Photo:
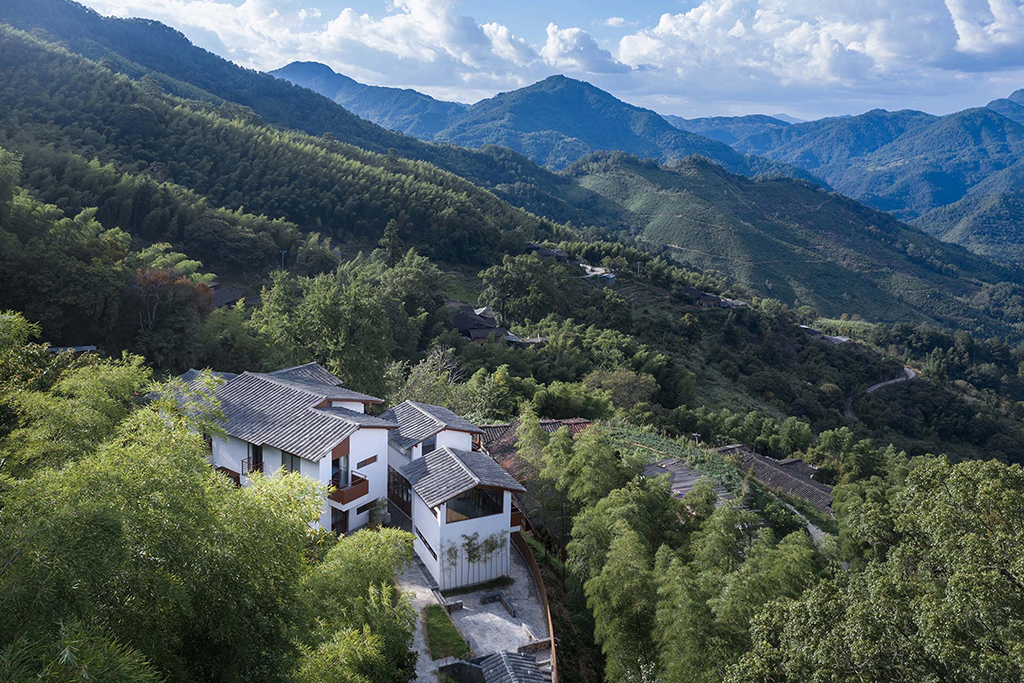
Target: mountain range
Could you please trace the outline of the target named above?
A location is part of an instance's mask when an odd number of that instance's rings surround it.
[[[409,90],[364,86],[320,63],[299,62],[269,73],[327,96],[357,114],[378,123],[427,140],[472,148],[499,145],[523,154],[536,163],[557,171],[597,151],[616,150],[666,163],[694,155],[705,156],[733,172],[746,175],[781,174],[813,179],[812,175],[796,167],[737,152],[724,142],[676,128],[653,110],[633,106],[588,83],[558,75],[514,91],[502,93],[468,106],[443,102]]]
[[[632,235],[674,260],[732,278],[736,284],[795,305],[811,305],[828,314],[857,313],[879,320],[926,320],[978,329],[1003,329],[988,292],[1006,282],[1011,295],[1024,280],[1017,269],[998,266],[803,179],[779,177],[780,166],[732,150],[726,143],[675,128],[655,113],[628,105],[586,83],[559,77],[473,105],[447,108],[415,93],[348,85],[350,98],[377,99],[379,109],[429,127],[464,144],[477,135],[524,144],[552,126],[579,147],[562,161],[587,152],[557,174],[508,147],[493,145],[478,149],[424,141],[359,118],[330,98],[274,77],[237,66],[191,44],[183,35],[155,21],[108,19],[67,0],[9,0],[0,6],[0,19],[61,44],[82,60],[8,30],[0,57],[1,121],[22,122],[0,131],[0,144],[24,156],[26,188],[69,212],[105,201],[106,191],[97,191],[91,163],[132,186],[156,182],[232,212],[243,210],[361,245],[377,241],[388,219],[402,220],[402,239],[437,258],[483,264],[530,238]],[[147,199],[147,209],[132,205],[140,239],[189,239],[185,217],[168,216],[157,200]],[[644,146],[651,154],[589,151],[615,143]],[[806,126],[776,119],[766,123],[780,132]],[[775,171],[773,178],[752,179],[760,165]],[[83,100],[75,85],[96,90]],[[380,104],[399,97],[408,107]],[[54,187],[74,188],[75,195],[55,192]],[[487,121],[503,122],[489,134]]]
[[[270,73],[329,97],[362,117],[423,139],[474,148],[492,144],[514,149],[540,165],[559,170],[597,151],[617,150],[667,163],[698,154],[742,175],[784,175],[811,180],[914,224],[927,232],[990,257],[1021,262],[1024,255],[1024,231],[1014,228],[1023,221],[1013,194],[1024,189],[1024,89],[980,107],[940,117],[915,110],[873,110],[857,116],[843,116],[803,122],[788,117],[760,115],[693,118],[657,114],[622,101],[587,83],[558,76],[469,105],[441,101],[414,91],[363,85],[318,63],[297,62]]]

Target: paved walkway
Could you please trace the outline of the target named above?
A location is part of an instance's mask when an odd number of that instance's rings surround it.
[[[504,651],[517,651],[519,647],[537,640],[544,640],[549,637],[546,617],[537,588],[525,560],[513,545],[511,551],[510,574],[514,580],[513,584],[501,589],[514,605],[518,615],[513,618],[499,601],[484,605],[480,604],[480,597],[495,590],[482,590],[451,597],[449,601],[463,600],[464,609],[452,612],[453,618],[461,631],[466,637],[475,655],[484,655]],[[538,654],[538,659],[545,658]]]
[[[432,660],[427,646],[422,616],[422,609],[431,604],[438,604],[431,590],[428,578],[416,562],[411,562],[397,578],[398,587],[402,592],[410,594],[412,602],[416,615],[416,628],[414,633],[413,648],[418,654],[416,669],[417,674],[416,683],[437,683],[437,667]]]

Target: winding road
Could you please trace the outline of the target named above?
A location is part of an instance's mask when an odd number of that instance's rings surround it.
[[[919,371],[904,365],[904,374],[897,378],[877,383],[870,386],[866,389],[866,393],[870,394],[883,387],[908,380],[914,379],[919,375]],[[857,419],[852,407],[853,397],[851,396],[847,398],[844,412],[844,416],[849,419],[855,420]]]
[[[872,393],[885,386],[913,379],[918,376],[919,372],[909,367],[905,366],[904,369],[904,374],[898,378],[881,382],[872,385],[866,389],[866,393]]]

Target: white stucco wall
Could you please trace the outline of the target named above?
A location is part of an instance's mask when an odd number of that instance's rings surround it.
[[[449,523],[445,522],[446,514],[446,504],[442,505],[438,520],[440,540],[438,574],[434,575],[443,590],[484,582],[508,575],[510,544],[509,536],[511,505],[511,493],[504,490],[502,513],[491,516]],[[475,563],[470,563],[466,560],[463,546],[467,540],[463,536],[469,537],[478,533],[477,542],[481,543],[488,537],[494,534],[503,534],[503,541],[498,550],[488,559]],[[456,548],[457,558],[453,566],[447,550],[450,546]]]
[[[414,549],[417,555],[423,562],[433,577],[440,585],[439,560],[441,556],[440,527],[439,520],[431,513],[430,509],[414,491],[412,497],[412,520],[414,527]],[[419,530],[437,555],[439,559],[434,559],[424,546],[418,535],[415,534],[415,529]]]
[[[349,511],[348,525],[351,531],[369,523],[370,515],[369,510],[357,515],[356,509],[387,495],[387,476],[388,454],[387,429],[362,428],[349,437],[349,469],[367,478],[369,485],[369,494],[344,505],[327,499],[319,522],[323,527],[330,528],[331,516],[330,508],[335,508]],[[315,475],[320,482],[329,483],[331,470],[331,454],[327,453],[317,464],[318,470]],[[357,463],[377,455],[377,461],[360,468]]]
[[[437,448],[447,447],[459,450],[469,451],[472,447],[472,435],[467,432],[445,429],[440,432],[437,436]]]
[[[248,445],[243,441],[231,436],[224,438],[213,438],[211,461],[214,467],[224,467],[234,472],[240,472],[242,462],[248,455]]]

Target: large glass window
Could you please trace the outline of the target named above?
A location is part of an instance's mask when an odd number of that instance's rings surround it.
[[[348,454],[340,457],[332,459],[331,472],[331,484],[339,489],[347,487],[349,483]]]
[[[437,440],[436,435],[425,440],[422,445],[422,454],[425,455],[436,450],[437,446]]]
[[[474,488],[447,502],[446,520],[448,523],[483,517],[501,513],[503,508],[503,492],[478,488]]]
[[[389,466],[388,469],[388,494],[389,500],[395,504],[406,516],[411,516],[411,505],[412,499],[410,483],[396,470]]]

